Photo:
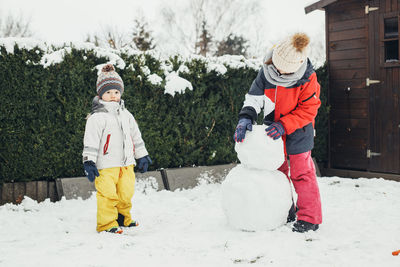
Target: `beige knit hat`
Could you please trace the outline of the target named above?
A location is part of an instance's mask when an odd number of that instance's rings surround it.
[[[276,68],[287,73],[292,73],[296,72],[307,59],[308,45],[310,41],[309,37],[304,33],[297,33],[292,36],[286,39],[277,45],[274,49],[272,55],[272,61]]]

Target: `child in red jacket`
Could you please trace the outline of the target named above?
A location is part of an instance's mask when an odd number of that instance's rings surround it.
[[[309,37],[303,33],[297,33],[284,40],[272,49],[267,55],[264,63],[245,98],[244,104],[239,114],[239,120],[234,137],[236,142],[242,142],[245,137],[246,130],[252,131],[252,124],[256,121],[258,113],[264,108],[264,123],[269,126],[265,130],[272,139],[283,138],[285,145],[285,153],[290,159],[290,178],[289,174],[289,166],[286,160],[279,170],[285,173],[292,182],[298,196],[297,203],[297,220],[294,224],[292,230],[298,232],[305,232],[311,230],[317,230],[322,221],[321,201],[316,177],[315,166],[311,157],[311,151],[314,145],[314,120],[321,102],[319,98],[320,92],[320,86],[317,80],[316,74],[307,56]],[[296,219],[292,215],[291,220]]]

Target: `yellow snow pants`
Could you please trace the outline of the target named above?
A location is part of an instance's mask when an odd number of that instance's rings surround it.
[[[97,192],[97,226],[96,230],[99,232],[109,229],[113,227],[118,227],[117,219],[119,213],[125,217],[124,222],[125,227],[132,222],[130,211],[132,207],[131,199],[132,199],[134,193],[135,179],[135,175],[133,170],[134,166],[131,165],[126,167],[116,167],[99,170],[100,176],[95,178],[95,185]]]

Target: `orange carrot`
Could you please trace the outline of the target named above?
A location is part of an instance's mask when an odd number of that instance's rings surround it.
[[[392,253],[393,256],[398,256],[400,254],[400,250],[398,250],[393,252]]]

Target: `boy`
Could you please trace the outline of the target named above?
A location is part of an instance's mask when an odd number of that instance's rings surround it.
[[[92,112],[87,119],[84,138],[83,161],[85,173],[91,182],[95,181],[97,204],[97,232],[123,233],[119,226],[132,227],[138,226],[137,222],[132,220],[130,212],[132,206],[131,199],[134,193],[135,179],[134,168],[136,157],[140,173],[146,172],[151,161],[147,151],[138,126],[132,114],[124,107],[124,103],[121,97],[124,91],[124,83],[112,65],[108,64],[104,66],[98,77],[96,88],[98,95],[93,100]]]

